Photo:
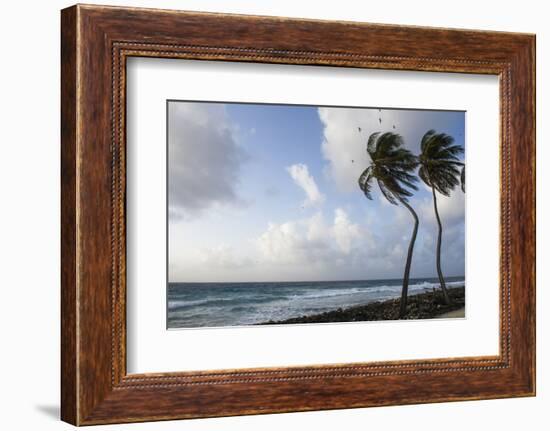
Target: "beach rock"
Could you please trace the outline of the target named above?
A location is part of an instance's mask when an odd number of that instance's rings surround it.
[[[338,309],[314,315],[297,317],[279,321],[271,320],[262,324],[323,323],[367,321],[392,320],[398,320],[399,316],[400,299],[393,299],[391,300],[375,302],[364,305]],[[428,319],[440,316],[442,314],[465,307],[465,287],[448,288],[448,294],[453,304],[447,305],[444,300],[443,295],[440,289],[424,293],[409,296],[407,306],[406,314],[404,319]]]

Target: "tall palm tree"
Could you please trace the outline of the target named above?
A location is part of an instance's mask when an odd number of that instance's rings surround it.
[[[420,168],[418,174],[424,183],[431,188],[433,198],[434,210],[438,226],[438,234],[436,254],[436,265],[439,279],[446,304],[451,303],[446,287],[445,282],[441,268],[441,257],[442,225],[437,205],[436,191],[446,196],[450,196],[451,191],[458,185],[461,184],[461,188],[465,193],[465,166],[459,157],[463,152],[462,146],[456,144],[453,137],[444,133],[437,133],[433,130],[429,130],[423,137],[421,141],[421,153],[419,157]]]
[[[359,186],[367,198],[371,200],[372,182],[376,181],[384,197],[392,204],[396,205],[401,204],[409,210],[414,220],[414,226],[409,245],[403,280],[399,317],[403,318],[406,312],[409,278],[412,256],[418,229],[419,220],[417,214],[408,202],[408,198],[412,196],[411,190],[418,190],[415,184],[419,179],[413,174],[418,164],[417,158],[409,150],[405,149],[402,137],[395,133],[387,132],[385,133],[374,133],[370,135],[367,145],[367,152],[371,159],[371,163],[360,176],[358,180]]]

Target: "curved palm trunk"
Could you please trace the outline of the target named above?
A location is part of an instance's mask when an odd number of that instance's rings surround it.
[[[412,207],[406,202],[400,198],[400,202],[411,212],[415,222],[413,232],[410,240],[407,257],[403,279],[402,295],[401,296],[399,318],[403,318],[406,314],[406,310],[408,293],[409,277],[414,246],[417,234],[419,222],[418,217],[416,213]]]
[[[451,301],[447,291],[444,278],[442,273],[441,266],[441,253],[442,231],[442,226],[438,211],[437,204],[436,195],[434,187],[432,187],[433,200],[434,204],[434,209],[438,225],[438,234],[436,256],[436,265],[439,279],[441,287],[443,292],[444,298],[446,304],[451,304]]]

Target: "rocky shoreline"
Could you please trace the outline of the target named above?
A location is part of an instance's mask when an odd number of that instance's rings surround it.
[[[392,299],[343,309],[341,308],[318,314],[287,319],[279,321],[270,320],[259,325],[272,324],[319,323],[350,322],[367,321],[392,320],[398,320],[399,312],[399,299]],[[408,296],[407,312],[404,319],[427,319],[434,318],[446,313],[464,308],[465,304],[465,287],[448,288],[449,295],[452,301],[451,305],[445,304],[441,290],[439,289],[424,293]]]

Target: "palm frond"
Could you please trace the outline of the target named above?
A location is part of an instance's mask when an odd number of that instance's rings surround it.
[[[390,132],[386,132],[378,137],[376,145],[376,150],[375,154],[377,159],[385,157],[390,155],[396,150],[403,146],[403,140],[401,136],[397,134]]]
[[[372,166],[368,166],[359,177],[358,182],[360,188],[363,192],[366,197],[370,200],[372,200],[372,196],[371,192],[372,188],[371,181],[373,176],[372,173]]]
[[[372,191],[371,181],[375,179],[384,197],[392,204],[396,205],[401,201],[405,200],[413,194],[412,191],[417,190],[416,184],[418,179],[414,172],[419,163],[419,159],[404,147],[403,138],[398,134],[390,132],[381,133],[377,132],[370,135],[367,145],[367,151],[371,160],[371,164],[365,170],[358,179],[359,187],[368,199],[372,199],[371,191]]]
[[[375,156],[376,150],[376,143],[377,139],[380,134],[380,132],[375,132],[370,135],[367,144],[367,152],[371,158],[372,160]]]
[[[377,178],[377,182],[379,187],[381,191],[384,196],[391,204],[396,205],[399,203],[393,194],[392,191],[389,190],[385,182]]]
[[[427,185],[431,187],[431,181],[429,176],[429,172],[427,168],[423,165],[421,165],[419,169],[418,174],[421,180]]]
[[[436,134],[436,131],[432,129],[431,129],[425,133],[421,140],[421,151],[423,154],[426,150],[426,148],[432,137],[432,136]]]
[[[449,196],[451,192],[460,182],[460,166],[465,166],[459,157],[464,151],[463,147],[455,143],[454,138],[450,135],[443,133],[438,133],[433,130],[429,130],[423,137],[421,143],[421,153],[419,157],[419,177],[430,187],[432,187],[442,194]]]
[[[462,155],[464,152],[463,146],[457,144],[455,145],[451,145],[445,148],[444,152],[443,153],[448,155],[447,159],[454,159],[458,157],[456,156]]]

